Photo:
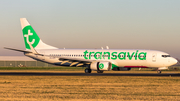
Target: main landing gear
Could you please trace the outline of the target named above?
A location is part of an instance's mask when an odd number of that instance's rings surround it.
[[[90,69],[86,68],[85,71],[85,73],[91,73],[93,71]],[[103,73],[103,71],[99,71],[98,69],[97,73]]]
[[[87,68],[86,70],[85,68],[85,73],[91,73],[92,70]]]
[[[97,73],[103,73],[103,71],[97,71]]]

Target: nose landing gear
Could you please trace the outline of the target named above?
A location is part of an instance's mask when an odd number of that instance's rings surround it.
[[[160,74],[161,74],[161,70],[157,70],[157,73]]]

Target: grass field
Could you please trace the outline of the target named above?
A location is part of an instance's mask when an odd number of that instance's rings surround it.
[[[91,76],[93,77],[79,76],[74,76],[76,77],[68,76],[14,76],[0,76],[0,100],[86,100],[84,99],[92,100],[128,100],[168,100],[175,101],[180,100],[180,90],[179,88],[180,84],[179,77],[116,77],[118,76],[114,77],[113,76],[109,77],[103,76],[104,77]]]
[[[136,77],[130,76],[0,76],[0,100],[35,100],[40,101],[48,100],[46,101],[53,100],[79,100],[83,101],[86,100],[90,101],[103,100],[109,101],[110,100],[121,100],[119,101],[128,100],[148,100],[152,101],[156,100],[169,101],[176,101],[180,100],[180,77],[146,77],[140,76]],[[0,70],[0,72],[5,72],[10,71],[17,72],[21,71],[22,72],[65,72],[69,73],[70,72],[78,72],[83,73],[82,69],[78,71],[60,71],[54,70],[56,71],[50,70],[52,71],[46,70]],[[142,73],[146,72],[149,73],[157,73],[154,71],[122,71],[118,73],[124,72],[129,73],[135,72]],[[166,72],[175,72],[173,71],[163,71]],[[117,71],[113,71],[117,73]]]

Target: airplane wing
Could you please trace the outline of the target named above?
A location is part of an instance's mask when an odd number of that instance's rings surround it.
[[[70,66],[76,65],[77,67],[80,66],[87,65],[97,60],[87,60],[76,58],[60,57],[59,60],[64,62],[61,63],[61,65],[67,63],[67,62],[72,64]]]

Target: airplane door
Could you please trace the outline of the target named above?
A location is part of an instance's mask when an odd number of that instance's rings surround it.
[[[152,56],[152,62],[156,62],[156,58],[157,54],[155,53],[153,53]]]

